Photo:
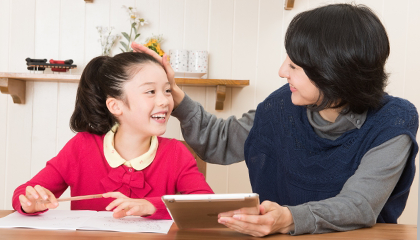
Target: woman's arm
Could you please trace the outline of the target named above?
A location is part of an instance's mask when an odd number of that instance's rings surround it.
[[[402,173],[406,165],[411,150],[412,142],[409,136],[405,135],[400,135],[368,151],[363,157],[359,166],[354,175],[347,180],[341,191],[336,197],[316,202],[311,202],[293,207],[289,207],[292,213],[295,224],[295,229],[294,234],[313,233],[319,233],[335,231],[346,231],[364,227],[373,226],[376,222],[377,218],[399,180]]]
[[[188,145],[192,147],[198,156],[203,160],[210,163],[221,164],[225,165],[239,162],[244,160],[244,145],[254,121],[255,111],[252,110],[242,115],[242,118],[237,119],[234,115],[225,120],[217,117],[205,111],[203,107],[199,103],[192,100],[186,95],[178,107],[171,114],[178,118],[181,124],[181,130],[184,138]]]
[[[281,206],[275,203],[267,201],[262,204],[270,207],[271,211],[259,213],[262,215],[249,215],[245,212],[237,212],[236,216],[220,218],[224,223],[231,228],[241,232],[257,236],[261,236],[278,232],[283,233],[289,225],[291,234],[296,235],[308,233],[322,233],[336,231],[347,231],[360,228],[373,226],[376,222],[377,218],[399,180],[404,169],[411,151],[412,142],[409,136],[405,135],[400,135],[372,149],[366,153],[362,159],[358,169],[353,176],[348,179],[339,194],[335,197],[319,201],[310,202],[296,206]],[[292,226],[288,219],[288,214],[284,207],[287,207],[290,211],[293,221]]]
[[[142,45],[133,42],[131,46],[137,52],[143,52],[152,56],[161,63],[167,73],[168,79],[171,85],[172,94],[175,105],[175,110],[171,114],[180,120],[183,136],[186,141],[194,150],[201,159],[210,163],[221,164],[225,165],[239,162],[244,160],[244,144],[246,139],[253,124],[255,113],[254,109],[244,114],[238,120],[234,115],[225,120],[219,119],[214,115],[207,112],[204,109],[199,103],[192,100],[177,86],[174,77],[174,72],[166,56],[161,57],[155,52]]]

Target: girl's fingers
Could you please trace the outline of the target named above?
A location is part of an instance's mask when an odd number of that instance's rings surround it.
[[[123,202],[117,206],[113,211],[114,212],[119,212],[125,209],[128,209],[130,205],[130,202]]]
[[[36,190],[31,186],[27,186],[26,189],[26,195],[28,198],[29,199],[38,199],[39,197],[39,196]]]
[[[19,197],[20,203],[22,207],[24,206],[28,206],[28,207],[32,205],[31,201],[24,195],[19,195]]]
[[[48,195],[44,188],[42,186],[38,185],[37,185],[34,187],[37,192],[39,195],[43,200],[47,200],[48,199]]]
[[[126,213],[127,216],[137,214],[135,213],[140,212],[140,206],[138,205],[134,205],[136,206],[132,206],[131,209],[130,207]]]
[[[49,190],[44,188],[45,191],[48,197],[49,202],[50,200],[50,205],[51,203],[54,207],[52,208],[55,208],[59,205],[57,200],[54,194]]]
[[[113,209],[117,206],[121,204],[124,200],[125,199],[119,198],[115,200],[110,203],[106,208],[107,211],[108,209],[108,211]]]

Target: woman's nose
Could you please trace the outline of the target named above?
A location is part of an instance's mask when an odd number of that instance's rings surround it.
[[[289,78],[289,71],[288,67],[289,63],[288,64],[287,57],[284,62],[282,64],[280,68],[278,73],[281,78]]]

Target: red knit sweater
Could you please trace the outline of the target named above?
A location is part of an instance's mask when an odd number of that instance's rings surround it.
[[[58,198],[70,186],[72,196],[99,194],[117,191],[131,198],[143,198],[151,202],[158,210],[149,218],[160,219],[171,219],[161,198],[164,194],[175,194],[179,192],[183,194],[207,194],[213,192],[206,182],[204,177],[198,170],[195,159],[185,146],[177,140],[157,137],[159,144],[154,161],[147,167],[140,171],[122,165],[116,168],[111,168],[105,158],[103,151],[103,143],[104,135],[101,136],[83,132],[78,134],[69,141],[56,157],[47,162],[46,167],[30,180],[16,189],[13,196],[13,208],[24,215],[19,200],[19,194],[25,194],[26,186],[40,185],[50,190]],[[71,210],[86,210],[105,211],[105,207],[114,200],[112,197],[78,201],[71,201]]]

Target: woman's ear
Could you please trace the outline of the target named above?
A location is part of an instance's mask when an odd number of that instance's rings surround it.
[[[122,115],[123,112],[121,106],[120,108],[121,101],[114,98],[109,97],[106,101],[106,105],[108,109],[113,115],[117,117]]]

